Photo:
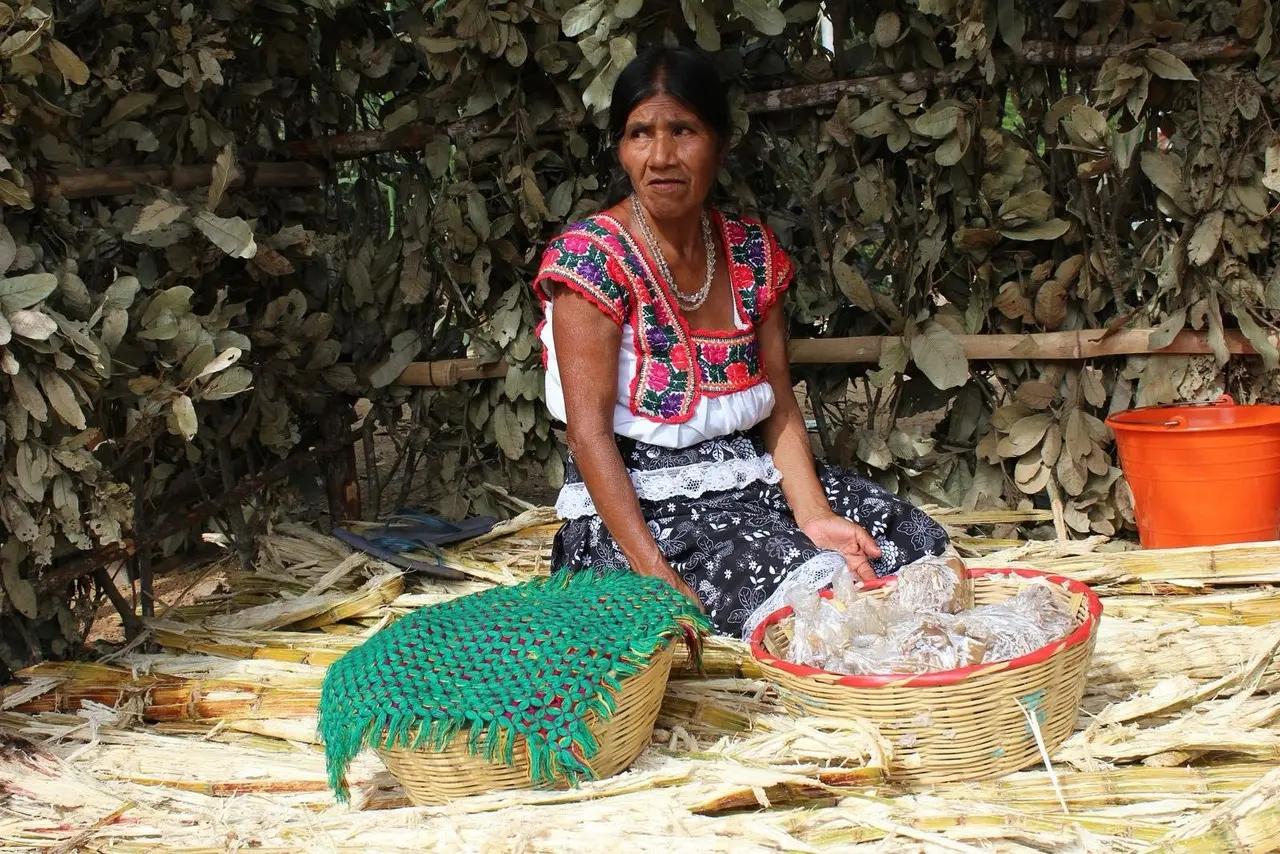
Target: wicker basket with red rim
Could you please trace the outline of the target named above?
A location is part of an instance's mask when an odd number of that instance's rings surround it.
[[[1050,755],[1073,731],[1102,612],[1101,600],[1086,585],[1068,578],[1026,569],[970,569],[976,605],[995,604],[1011,598],[1024,586],[1040,578],[1049,583],[1058,601],[1073,615],[1073,630],[1062,640],[1015,659],[926,674],[843,675],[787,662],[791,608],[785,607],[767,617],[752,634],[751,649],[767,679],[776,685],[785,706],[794,714],[833,717],[858,717],[875,723],[894,749],[889,775],[897,780],[931,783],[992,778],[1023,769]],[[885,596],[894,579],[888,578],[868,583],[862,595]]]

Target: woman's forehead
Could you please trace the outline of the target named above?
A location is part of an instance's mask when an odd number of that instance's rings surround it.
[[[699,121],[700,119],[696,111],[680,100],[665,93],[658,93],[640,102],[633,108],[628,116],[628,123],[648,123],[677,120],[688,121]]]

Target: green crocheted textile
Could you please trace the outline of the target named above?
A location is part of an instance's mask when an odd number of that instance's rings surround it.
[[[584,720],[589,711],[608,719],[620,681],[642,670],[653,654],[676,638],[684,638],[694,650],[711,625],[694,604],[661,581],[629,572],[563,573],[509,587],[499,587],[417,610],[382,630],[335,662],[326,673],[319,708],[319,732],[325,743],[329,781],[339,800],[347,800],[345,773],[351,760],[366,746],[444,749],[459,731],[468,730],[469,752],[510,765],[516,736],[526,737],[534,784],[566,779],[575,783],[593,775],[586,763],[599,749]]]

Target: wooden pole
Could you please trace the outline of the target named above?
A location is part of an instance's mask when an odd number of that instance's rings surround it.
[[[378,130],[351,132],[286,143],[285,149],[294,159],[338,161],[397,151],[419,150],[440,132],[452,137],[479,138],[513,133],[511,117],[494,118],[481,116],[449,122],[418,121],[388,131]],[[960,63],[941,69],[926,69],[848,79],[747,94],[742,105],[748,114],[761,114],[834,103],[847,96],[862,97],[897,91],[908,93],[953,84],[979,73],[972,63]],[[1096,67],[1109,59],[1147,46],[1139,44],[1076,45],[1034,40],[1024,42],[1017,52],[1003,52],[997,56],[1005,64],[1028,66]],[[1229,38],[1217,37],[1194,41],[1151,45],[1184,60],[1235,59],[1248,55],[1253,46]],[[570,129],[585,120],[584,112],[576,110],[559,110],[538,131],[552,133]]]
[[[184,166],[121,166],[59,171],[37,189],[37,198],[44,200],[59,197],[73,199],[134,193],[143,185],[163,186],[174,191],[183,191],[211,184],[214,166],[210,163]],[[320,186],[328,180],[326,171],[310,163],[285,162],[281,163],[250,163],[235,167],[228,186],[252,188],[282,188]]]
[[[1108,333],[1104,330],[1017,334],[956,335],[969,361],[1029,360],[1034,361],[1075,361],[1127,355],[1203,355],[1212,353],[1206,334],[1189,330],[1178,333],[1169,345],[1157,350],[1150,347],[1151,329],[1130,329]],[[883,351],[892,343],[902,340],[891,335],[841,338],[793,340],[790,345],[790,359],[793,364],[866,364],[878,362]],[[505,376],[507,368],[506,362],[488,362],[478,359],[457,359],[448,361],[411,363],[396,381],[401,386],[432,387],[452,385],[465,381]],[[1256,355],[1256,351],[1241,332],[1228,331],[1225,336],[1229,352],[1234,355]],[[1272,340],[1280,347],[1280,336],[1272,334]]]

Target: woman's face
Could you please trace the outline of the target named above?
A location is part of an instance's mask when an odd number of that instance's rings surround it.
[[[718,173],[722,158],[722,146],[715,132],[700,119],[696,112],[678,100],[666,94],[658,94],[639,103],[630,113],[619,146],[620,161],[630,180],[635,193],[648,215],[658,219],[672,219],[699,213]]]

